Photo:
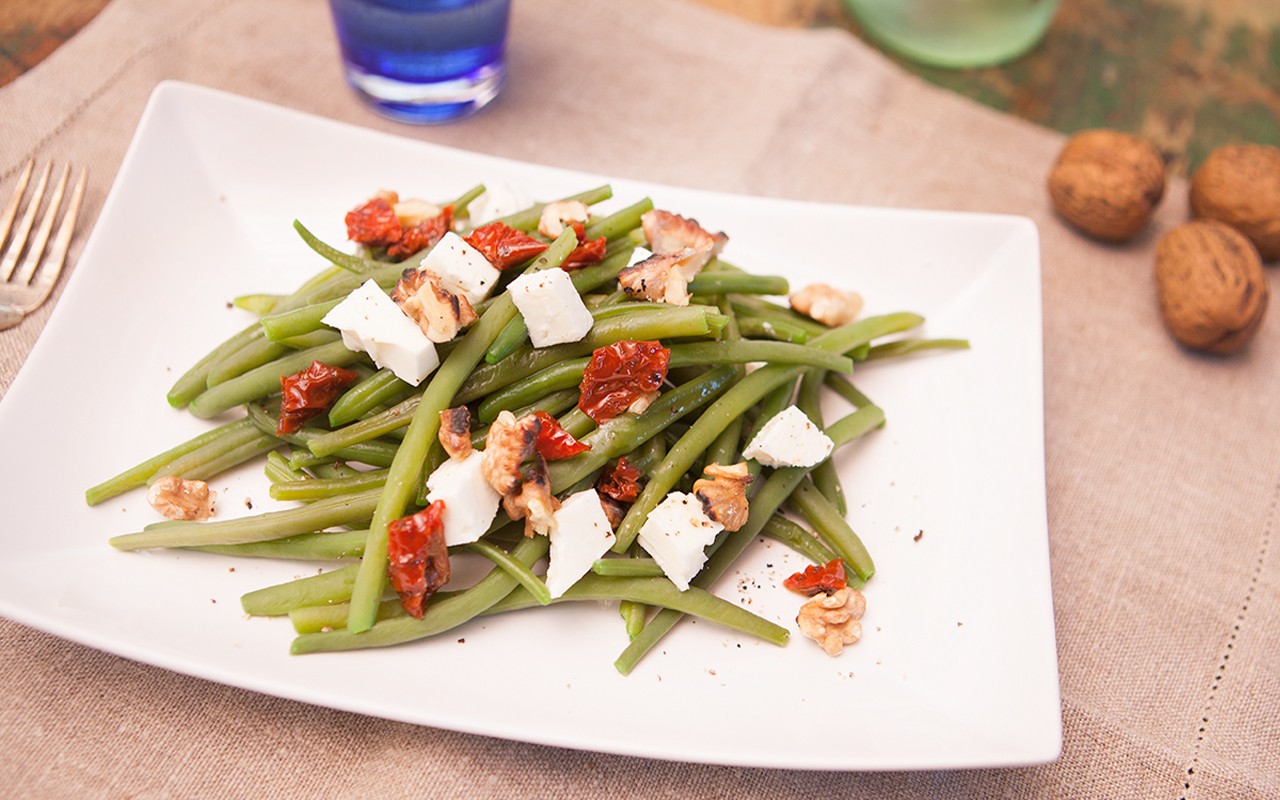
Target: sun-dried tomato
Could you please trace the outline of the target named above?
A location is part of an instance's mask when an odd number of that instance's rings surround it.
[[[307,369],[280,379],[282,399],[276,434],[280,436],[297,432],[305,421],[327,410],[344,390],[360,377],[356,372],[317,361],[313,361]]]
[[[347,213],[345,219],[349,240],[372,247],[384,247],[396,243],[402,236],[402,226],[390,202],[383,197],[376,197]]]
[[[388,572],[392,588],[399,594],[402,606],[412,617],[423,618],[426,601],[450,579],[450,565],[443,524],[444,501],[438,499],[418,513],[391,522],[388,526]]]
[[[595,350],[585,370],[580,389],[579,409],[598,423],[602,423],[622,413],[640,396],[660,389],[666,377],[671,352],[657,341],[622,340]]]
[[[811,596],[820,593],[831,594],[848,586],[842,558],[837,558],[825,564],[808,566],[801,572],[797,572],[784,580],[784,586],[788,589]]]
[[[579,243],[562,264],[561,268],[567,271],[598,263],[604,259],[607,247],[607,238],[602,236],[592,240],[586,240],[585,233],[585,226],[580,222],[574,221],[572,225]]]
[[[424,220],[410,227],[403,229],[400,238],[388,248],[387,253],[392,258],[402,259],[433,246],[452,229],[452,206],[446,206],[439,215]]]
[[[639,481],[641,471],[628,463],[625,457],[620,457],[614,467],[606,467],[601,473],[596,484],[596,490],[602,494],[619,501],[629,503],[634,501],[640,493],[641,489]]]
[[[504,223],[495,221],[477,228],[465,237],[465,241],[481,253],[497,269],[504,270],[512,266],[523,263],[537,256],[547,249],[548,245],[525,233]]]
[[[538,411],[533,413],[542,424],[535,440],[535,447],[545,460],[551,461],[563,459],[591,449],[590,445],[578,441],[567,431],[563,428],[555,418],[545,411]]]

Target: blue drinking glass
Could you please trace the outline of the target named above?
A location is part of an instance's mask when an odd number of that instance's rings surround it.
[[[511,0],[329,0],[347,80],[356,93],[378,113],[397,120],[414,123],[438,123],[456,119],[478,110],[496,97],[505,78],[505,46]]]

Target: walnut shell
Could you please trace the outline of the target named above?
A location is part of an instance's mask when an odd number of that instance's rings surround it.
[[[1155,208],[1163,198],[1165,187],[1165,166],[1160,154],[1149,142],[1128,134],[1104,129],[1082,131],[1068,139],[1048,177],[1048,189],[1054,209],[1072,225],[1089,235],[1108,241],[1123,241],[1139,233],[1150,219]]]
[[[1188,347],[1223,354],[1237,351],[1253,338],[1264,316],[1268,302],[1269,288],[1258,253],[1246,237],[1230,226],[1211,220],[1199,220],[1183,224],[1169,231],[1156,246],[1155,276],[1160,306],[1166,326],[1176,339]]]
[[[1280,148],[1256,144],[1231,144],[1214,150],[1192,176],[1190,187],[1190,205],[1196,217],[1218,220],[1238,229],[1250,239],[1265,262],[1280,258]]]

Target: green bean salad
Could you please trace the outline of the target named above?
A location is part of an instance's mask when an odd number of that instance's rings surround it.
[[[447,632],[481,616],[570,601],[606,601],[618,611],[629,641],[614,665],[626,675],[686,614],[782,646],[790,630],[713,594],[717,582],[761,536],[782,543],[813,563],[778,590],[796,592],[797,627],[831,656],[857,641],[874,561],[846,519],[846,499],[831,454],[885,424],[885,413],[851,381],[855,363],[968,345],[964,340],[920,338],[921,316],[908,312],[863,317],[858,294],[822,283],[794,288],[785,277],[749,273],[722,257],[732,238],[644,198],[609,214],[594,209],[613,195],[608,185],[550,202],[523,202],[515,192],[478,186],[442,204],[381,191],[344,217],[355,252],[324,242],[296,222],[298,236],[325,262],[317,274],[288,295],[246,295],[235,302],[254,320],[195,364],[171,386],[168,403],[210,423],[209,430],[86,490],[89,505],[142,489],[163,520],[109,540],[116,549],[182,548],[239,557],[332,562],[327,571],[244,594],[241,605],[249,615],[287,616],[295,630],[294,655],[396,645]],[[261,463],[274,500],[292,501],[280,510],[218,520],[209,479],[254,461]],[[454,585],[449,561],[465,553],[493,564],[479,579]],[[838,395],[847,413],[824,420],[823,393]]]

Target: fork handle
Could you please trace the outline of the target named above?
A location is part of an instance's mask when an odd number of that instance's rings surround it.
[[[5,330],[15,326],[25,317],[25,313],[19,309],[9,305],[0,305],[0,330]]]

